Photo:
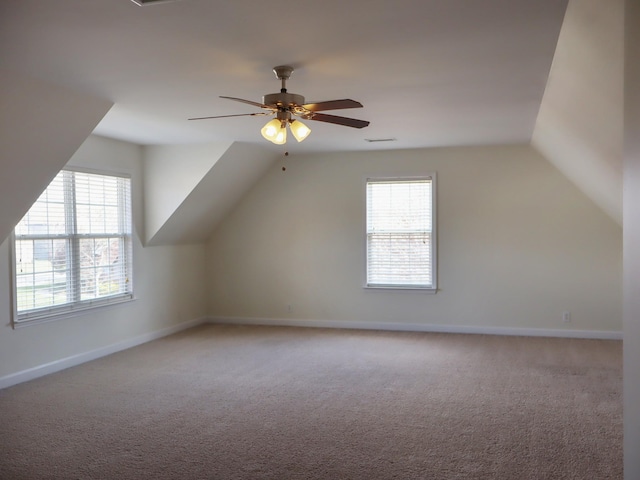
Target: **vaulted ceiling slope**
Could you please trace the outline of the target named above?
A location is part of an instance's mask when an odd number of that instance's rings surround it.
[[[622,154],[623,144],[624,0],[570,0],[558,43],[546,90],[543,98],[532,138],[532,145],[563,173],[613,219],[622,225]]]
[[[35,201],[112,106],[111,101],[31,78],[12,71],[0,69],[0,243],[6,238]]]
[[[164,245],[205,242],[219,222],[226,214],[267,170],[278,156],[254,145],[235,142],[221,142],[212,144],[145,147],[143,154],[145,175],[146,245]]]

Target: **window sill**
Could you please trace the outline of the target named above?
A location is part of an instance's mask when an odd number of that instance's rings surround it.
[[[428,287],[410,286],[381,285],[365,285],[362,287],[366,290],[370,290],[374,291],[379,290],[390,290],[411,291],[420,292],[428,294],[437,294],[437,288]]]

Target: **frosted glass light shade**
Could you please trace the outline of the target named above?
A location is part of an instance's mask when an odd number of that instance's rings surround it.
[[[286,143],[287,132],[285,127],[283,125],[278,131],[276,135],[276,138],[272,140],[273,143],[277,145],[281,145]]]
[[[278,119],[274,119],[265,124],[261,131],[261,133],[264,138],[276,144],[284,144],[286,141],[286,129],[282,125],[282,121]]]
[[[312,132],[305,124],[298,120],[292,120],[289,125],[291,132],[298,142],[302,141]]]

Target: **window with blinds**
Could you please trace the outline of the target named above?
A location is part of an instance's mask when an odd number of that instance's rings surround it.
[[[131,271],[132,233],[130,179],[125,177],[64,170],[58,174],[15,228],[13,249],[14,259],[14,322],[19,323],[46,318],[76,310],[131,299],[132,293]]]
[[[369,179],[366,186],[367,234],[367,286],[382,288],[406,288],[436,290],[435,267],[435,200],[434,189],[435,176],[407,179]]]

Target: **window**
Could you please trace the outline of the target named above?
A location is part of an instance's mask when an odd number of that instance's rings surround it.
[[[426,177],[407,179],[368,179],[366,187],[367,207],[367,287],[424,289],[436,291],[435,264],[435,175]]]
[[[63,170],[55,178],[15,228],[13,249],[14,261],[14,324],[46,318],[76,310],[126,300],[132,298],[131,266],[132,234],[130,179],[123,177]]]

